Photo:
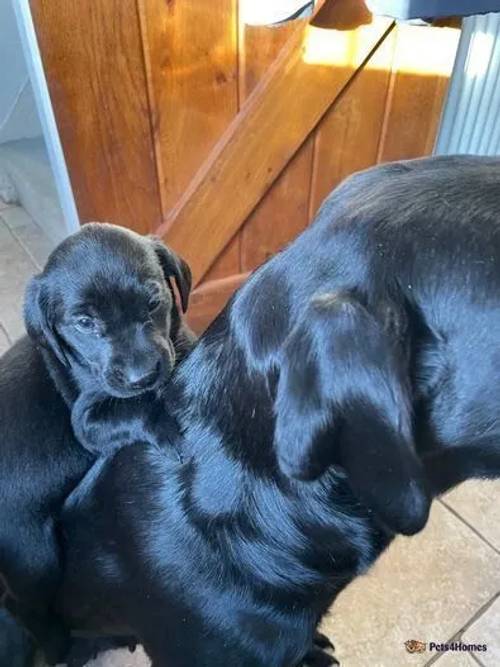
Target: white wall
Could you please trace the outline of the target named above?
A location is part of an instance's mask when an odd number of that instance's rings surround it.
[[[16,139],[38,136],[42,133],[31,86],[29,80],[12,3],[16,0],[0,0],[0,143]]]

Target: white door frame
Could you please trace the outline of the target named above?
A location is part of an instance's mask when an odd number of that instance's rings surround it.
[[[52,106],[32,18],[29,0],[12,0],[23,50],[42,128],[53,173],[66,228],[68,234],[72,233],[79,229],[80,223],[72,189]]]

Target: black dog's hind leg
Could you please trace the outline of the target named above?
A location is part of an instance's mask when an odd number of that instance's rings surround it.
[[[300,667],[329,667],[340,664],[334,654],[335,648],[333,644],[327,636],[317,631],[314,638],[313,648],[307,653]]]

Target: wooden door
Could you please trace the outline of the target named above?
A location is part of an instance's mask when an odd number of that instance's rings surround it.
[[[251,270],[287,243],[310,222],[324,196],[346,175],[381,161],[426,155],[431,152],[459,35],[459,29],[394,25],[389,19],[372,17],[361,0],[328,0],[312,23],[297,21],[277,27],[246,27],[238,21],[238,0],[30,0],[44,64],[81,219],[106,220],[144,232],[156,232],[186,258],[192,267],[196,286],[190,308],[190,322],[201,332]]]

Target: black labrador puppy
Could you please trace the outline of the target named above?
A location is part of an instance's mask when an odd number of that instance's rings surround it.
[[[153,419],[133,420],[134,410],[146,415],[155,407],[162,385],[169,376],[175,363],[191,346],[194,338],[181,319],[170,280],[174,279],[185,311],[191,284],[190,271],[184,261],[158,241],[111,225],[92,223],[63,242],[51,255],[43,272],[28,284],[24,316],[29,336],[18,341],[0,360],[0,502],[2,517],[0,524],[0,583],[6,607],[22,621],[44,651],[49,662],[57,663],[65,656],[68,635],[53,614],[52,601],[61,573],[58,546],[57,516],[65,497],[72,491],[99,455],[118,445],[134,441],[150,441],[155,424]],[[127,410],[126,430],[119,419],[122,411]],[[78,425],[77,440],[72,429],[71,418]],[[154,443],[163,432],[161,422]]]
[[[500,158],[442,157],[380,166],[351,177],[327,199],[311,228],[254,274],[176,370],[165,392],[162,419],[172,424],[172,434],[157,446],[121,448],[113,457],[99,460],[67,501],[62,518],[66,569],[58,604],[68,623],[79,630],[132,634],[142,642],[155,667],[289,667],[299,664],[312,648],[317,625],[338,594],[354,578],[368,569],[397,533],[413,534],[425,527],[432,497],[470,476],[500,476]],[[182,463],[168,456],[173,441],[182,450]]]

